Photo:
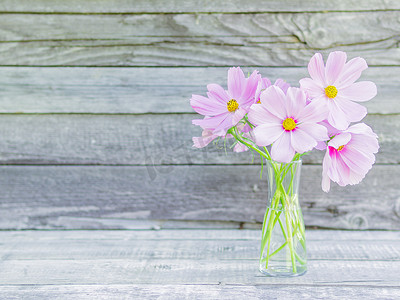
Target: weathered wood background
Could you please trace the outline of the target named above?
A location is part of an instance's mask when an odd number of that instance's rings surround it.
[[[200,135],[200,129],[190,125],[195,116],[188,102],[192,93],[204,94],[207,82],[225,84],[228,66],[240,65],[247,71],[256,68],[272,79],[283,77],[294,85],[307,74],[306,66],[310,57],[317,51],[326,54],[334,50],[348,51],[348,57],[363,56],[371,66],[361,78],[377,82],[379,95],[367,104],[369,115],[365,120],[379,134],[381,149],[377,157],[377,164],[360,185],[343,188],[334,187],[328,195],[320,189],[322,153],[315,153],[306,158],[302,174],[301,200],[307,227],[362,229],[400,229],[400,1],[293,1],[249,1],[245,6],[241,0],[224,1],[98,0],[89,1],[35,0],[2,0],[0,4],[0,164],[0,229],[100,229],[164,227],[168,228],[191,227],[252,228],[263,219],[266,195],[266,183],[259,179],[259,167],[248,153],[234,154],[211,146],[204,150],[191,149],[191,137]]]

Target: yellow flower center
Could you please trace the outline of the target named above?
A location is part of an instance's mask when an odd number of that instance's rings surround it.
[[[337,151],[341,151],[344,147],[344,145],[342,145],[338,147]]]
[[[234,99],[232,99],[228,102],[227,103],[227,108],[229,112],[233,112],[237,110],[239,106],[238,102]]]
[[[334,98],[336,97],[338,92],[336,87],[331,85],[325,88],[325,93],[328,98]]]
[[[259,100],[255,103],[257,104],[261,104],[261,101]]]
[[[296,128],[296,122],[291,118],[287,118],[283,121],[282,125],[285,130],[290,131]]]

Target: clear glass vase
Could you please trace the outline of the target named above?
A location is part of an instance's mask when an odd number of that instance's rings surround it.
[[[298,192],[302,162],[300,160],[284,164],[268,160],[264,166],[264,172],[266,171],[268,179],[268,201],[263,223],[261,245],[260,263],[259,268],[262,273],[269,276],[296,276],[303,275],[307,270],[305,231],[303,217],[299,203]]]

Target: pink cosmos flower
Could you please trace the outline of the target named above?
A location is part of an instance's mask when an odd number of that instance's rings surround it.
[[[320,102],[329,108],[328,121],[332,126],[340,130],[345,130],[351,122],[359,122],[366,114],[368,109],[352,101],[363,102],[372,99],[377,93],[376,85],[372,82],[367,81],[355,82],[360,76],[363,70],[367,69],[367,64],[365,60],[359,57],[354,58],[346,63],[347,57],[345,52],[338,51],[330,53],[325,66],[321,53],[317,53],[311,59],[308,65],[308,70],[311,78],[304,78],[300,80],[301,89],[305,90],[312,99],[313,102]]]
[[[190,101],[191,105],[196,112],[207,117],[203,119],[197,119],[192,121],[193,125],[198,125],[205,129],[213,129],[213,134],[221,136],[225,135],[228,129],[236,125],[244,116],[248,111],[250,107],[254,102],[254,98],[258,83],[261,79],[261,75],[255,70],[249,78],[245,78],[243,71],[239,67],[235,68],[230,68],[228,72],[228,91],[224,90],[219,84],[210,84],[207,86],[208,92],[206,97],[198,95],[193,95]]]
[[[255,103],[260,103],[260,96],[262,92],[270,86],[271,86],[271,81],[267,78],[262,78],[259,82],[256,90],[255,97]],[[291,86],[284,80],[279,78],[275,81],[274,85],[280,87],[286,95],[288,88]]]
[[[256,144],[260,146],[267,146],[272,144],[271,155],[272,159],[280,162],[289,163],[293,158],[295,152],[302,153],[310,150],[316,146],[318,141],[328,140],[327,129],[323,126],[317,123],[326,118],[327,113],[324,106],[318,105],[318,102],[306,104],[306,94],[298,88],[290,87],[285,95],[283,91],[277,86],[271,86],[261,93],[261,104],[254,104],[248,113],[249,121],[257,126],[253,130]]]
[[[346,130],[336,135],[329,141],[326,153],[323,161],[322,184],[322,189],[327,193],[330,189],[330,182],[331,180],[337,183],[341,186],[358,184],[365,176],[375,162],[375,158],[374,154],[378,152],[379,146],[376,135],[369,126],[363,123],[359,123],[351,126]]]

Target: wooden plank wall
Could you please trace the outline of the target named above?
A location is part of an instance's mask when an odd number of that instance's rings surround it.
[[[400,1],[293,1],[251,1],[244,6],[241,0],[224,1],[98,0],[88,1],[36,0],[34,5],[28,0],[3,0],[0,4],[0,191],[0,229],[106,229],[148,227],[221,227],[228,228],[251,227],[262,220],[266,196],[266,182],[259,179],[259,167],[249,154],[233,154],[211,146],[204,150],[191,149],[191,137],[201,134],[199,128],[190,125],[195,116],[189,104],[190,93],[204,93],[208,82],[225,83],[227,67],[240,64],[247,72],[256,68],[272,79],[283,77],[294,85],[307,74],[305,67],[310,57],[317,51],[325,55],[334,50],[345,50],[350,57],[363,56],[371,67],[363,75],[363,79],[376,81],[379,95],[367,104],[369,115],[366,120],[379,135],[381,148],[376,165],[361,185],[343,188],[334,187],[328,195],[320,189],[322,153],[314,153],[306,158],[302,173],[301,201],[307,227],[362,229],[400,229],[400,106],[399,102],[400,70]]]

